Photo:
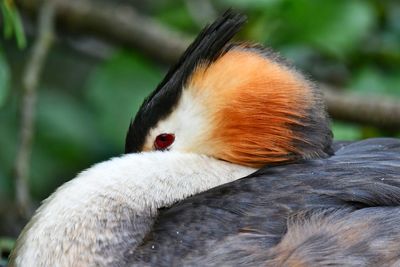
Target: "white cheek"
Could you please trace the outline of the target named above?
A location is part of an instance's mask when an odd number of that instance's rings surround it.
[[[203,140],[206,135],[209,128],[206,111],[199,99],[195,99],[191,91],[187,88],[183,89],[183,93],[177,106],[170,116],[158,123],[154,128],[150,130],[150,133],[146,139],[145,147],[147,148],[154,149],[154,141],[159,134],[166,133],[170,133],[175,134],[175,142],[170,146],[169,150],[189,151],[201,141]]]

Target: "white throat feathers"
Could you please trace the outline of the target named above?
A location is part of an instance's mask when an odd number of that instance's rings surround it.
[[[158,208],[167,207],[178,201],[198,193],[243,177],[252,173],[255,169],[225,162],[207,156],[176,152],[147,152],[138,154],[129,154],[97,164],[81,173],[74,179],[62,186],[46,200],[36,213],[19,238],[11,260],[11,266],[98,266],[123,265],[125,253],[133,253],[153,224]]]

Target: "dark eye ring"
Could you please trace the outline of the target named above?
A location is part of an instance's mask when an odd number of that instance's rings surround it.
[[[154,142],[154,146],[156,150],[164,150],[171,146],[175,139],[175,135],[170,133],[164,133],[157,136]]]

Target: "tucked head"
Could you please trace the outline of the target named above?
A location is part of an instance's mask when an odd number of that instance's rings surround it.
[[[277,55],[259,45],[228,43],[246,20],[243,16],[228,11],[212,24],[204,29],[162,81],[153,93],[145,100],[131,124],[126,139],[126,153],[155,150],[173,150],[203,154],[238,164],[256,167],[291,162],[301,159],[329,156],[332,136],[321,94],[312,83]]]

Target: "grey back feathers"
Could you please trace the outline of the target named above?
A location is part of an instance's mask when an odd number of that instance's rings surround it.
[[[370,139],[354,143],[335,145],[336,154],[328,159],[312,160],[290,165],[265,168],[248,177],[210,190],[182,201],[168,209],[161,210],[152,231],[144,242],[132,256],[133,266],[149,265],[154,266],[399,266],[400,259],[400,139]]]

